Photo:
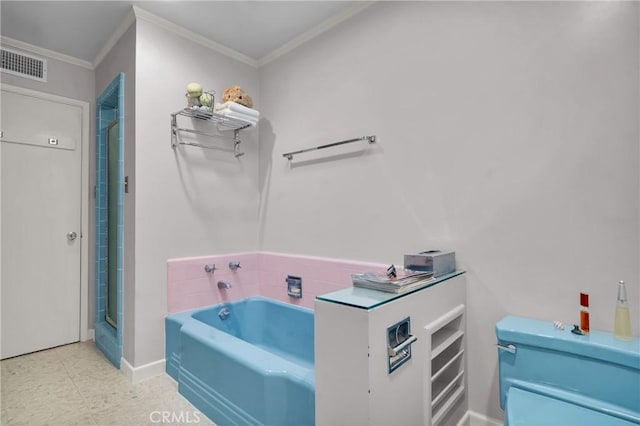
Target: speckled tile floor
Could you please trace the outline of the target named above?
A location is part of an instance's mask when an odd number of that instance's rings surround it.
[[[136,384],[131,384],[120,371],[113,367],[99,351],[93,342],[81,342],[1,361],[0,397],[0,426],[25,425],[32,426],[45,425],[58,426],[75,425],[79,426],[100,425],[127,426],[150,425],[214,425],[211,421],[202,414],[177,392],[177,384],[165,374]]]

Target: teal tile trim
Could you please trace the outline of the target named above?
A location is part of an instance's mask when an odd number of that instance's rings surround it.
[[[124,154],[124,77],[124,73],[119,73],[96,100],[96,202],[95,215],[96,231],[95,284],[95,337],[96,345],[105,355],[113,365],[119,368],[122,353],[123,297],[123,248],[124,244],[123,225],[123,214]],[[106,291],[108,243],[107,202],[108,193],[107,180],[107,128],[117,118],[119,122],[118,164],[117,223],[117,319],[117,328],[106,322]]]

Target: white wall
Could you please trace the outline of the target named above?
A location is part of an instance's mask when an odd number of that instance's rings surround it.
[[[123,349],[123,357],[131,363],[134,358],[135,304],[136,299],[135,276],[135,174],[136,118],[135,114],[136,94],[136,26],[134,22],[127,30],[95,69],[95,97],[96,99],[121,71],[125,74],[124,81],[124,175],[129,177],[129,192],[124,194],[123,203],[124,246],[123,307],[122,341]],[[95,154],[92,160],[93,167],[91,174],[95,180]],[[91,281],[95,288],[95,277],[91,275]],[[96,302],[92,299],[92,307]],[[95,113],[93,120],[95,122]]]
[[[94,90],[94,75],[93,70],[36,53],[29,52],[7,45],[8,48],[31,55],[47,59],[47,82],[42,82],[2,72],[0,78],[3,83],[75,99],[90,102],[93,109],[95,103]]]
[[[183,145],[174,150],[170,145],[170,114],[186,106],[185,94],[187,83],[198,81],[207,89],[215,89],[220,96],[225,87],[236,84],[242,86],[253,98],[259,109],[258,70],[167,31],[140,18],[137,22],[136,61],[136,123],[135,184],[136,190],[135,269],[135,358],[128,361],[135,367],[164,358],[164,316],[166,312],[166,261],[170,258],[230,252],[257,250],[258,185],[258,130],[243,131],[241,147],[247,154],[237,159],[230,153]],[[212,141],[214,145],[232,147],[230,142]],[[195,122],[194,126],[202,126],[203,122]],[[201,138],[202,143],[211,141]],[[189,118],[182,122],[189,124]]]
[[[499,418],[493,324],[508,313],[575,323],[578,291],[591,293],[592,328],[608,330],[612,327],[616,280],[627,280],[635,333],[639,333],[640,198],[638,4],[630,2],[513,2],[381,2],[285,56],[257,70],[167,32],[143,20],[132,26],[94,73],[83,68],[50,59],[48,84],[1,74],[2,82],[90,102],[95,117],[95,98],[120,70],[126,73],[126,173],[131,177],[131,193],[125,200],[126,244],[124,356],[135,367],[163,358],[166,299],[166,258],[260,250],[388,263],[402,263],[402,254],[435,247],[457,250],[459,267],[467,270],[469,315],[470,409]],[[185,84],[194,80],[220,92],[231,84],[240,84],[253,96],[263,117],[258,130],[243,132],[244,158],[193,147],[170,148],[169,114],[183,107]],[[378,144],[359,144],[297,157],[291,165],[280,155],[284,152],[367,134],[377,134]]]
[[[13,75],[4,72],[0,73],[0,79],[2,83],[83,101],[89,102],[90,106],[89,127],[89,139],[88,143],[89,153],[89,187],[84,189],[90,194],[89,188],[93,188],[95,181],[95,173],[93,173],[95,161],[95,107],[94,84],[94,72],[90,69],[39,54],[33,53],[7,45],[11,49],[30,55],[34,55],[47,60],[47,82],[42,82]],[[93,283],[94,267],[92,260],[94,256],[94,237],[92,231],[95,226],[95,217],[93,213],[95,206],[93,197],[89,196],[88,228],[90,232],[88,237],[88,255],[89,263],[88,274],[89,278],[88,287],[88,328],[92,329],[94,325],[94,287]]]
[[[579,291],[591,294],[592,329],[612,330],[617,280],[626,279],[636,335],[639,331],[639,78],[638,4],[626,2],[501,2],[381,2],[260,70],[261,110],[265,119],[260,125],[260,173],[262,185],[260,216],[260,250],[401,264],[404,253],[433,248],[455,249],[459,267],[468,271],[469,408],[492,417],[499,416],[494,323],[507,313],[576,323]],[[367,134],[377,134],[378,144],[334,149],[295,158],[291,166],[281,153]]]

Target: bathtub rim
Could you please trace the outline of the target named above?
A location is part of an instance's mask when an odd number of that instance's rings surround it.
[[[282,306],[309,313],[314,314],[314,310],[310,308],[289,303],[280,300],[274,299],[264,296],[256,295],[258,296],[251,296],[231,301],[222,302],[211,305],[208,305],[176,312],[166,313],[165,318],[171,317],[175,315],[180,316],[188,314],[192,314],[209,309],[220,308],[242,302],[253,300],[261,300],[270,302]]]

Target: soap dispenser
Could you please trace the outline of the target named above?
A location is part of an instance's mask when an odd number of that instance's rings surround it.
[[[632,338],[631,326],[629,309],[627,300],[626,289],[623,281],[619,281],[616,308],[614,327],[614,338],[625,341],[630,341]]]

